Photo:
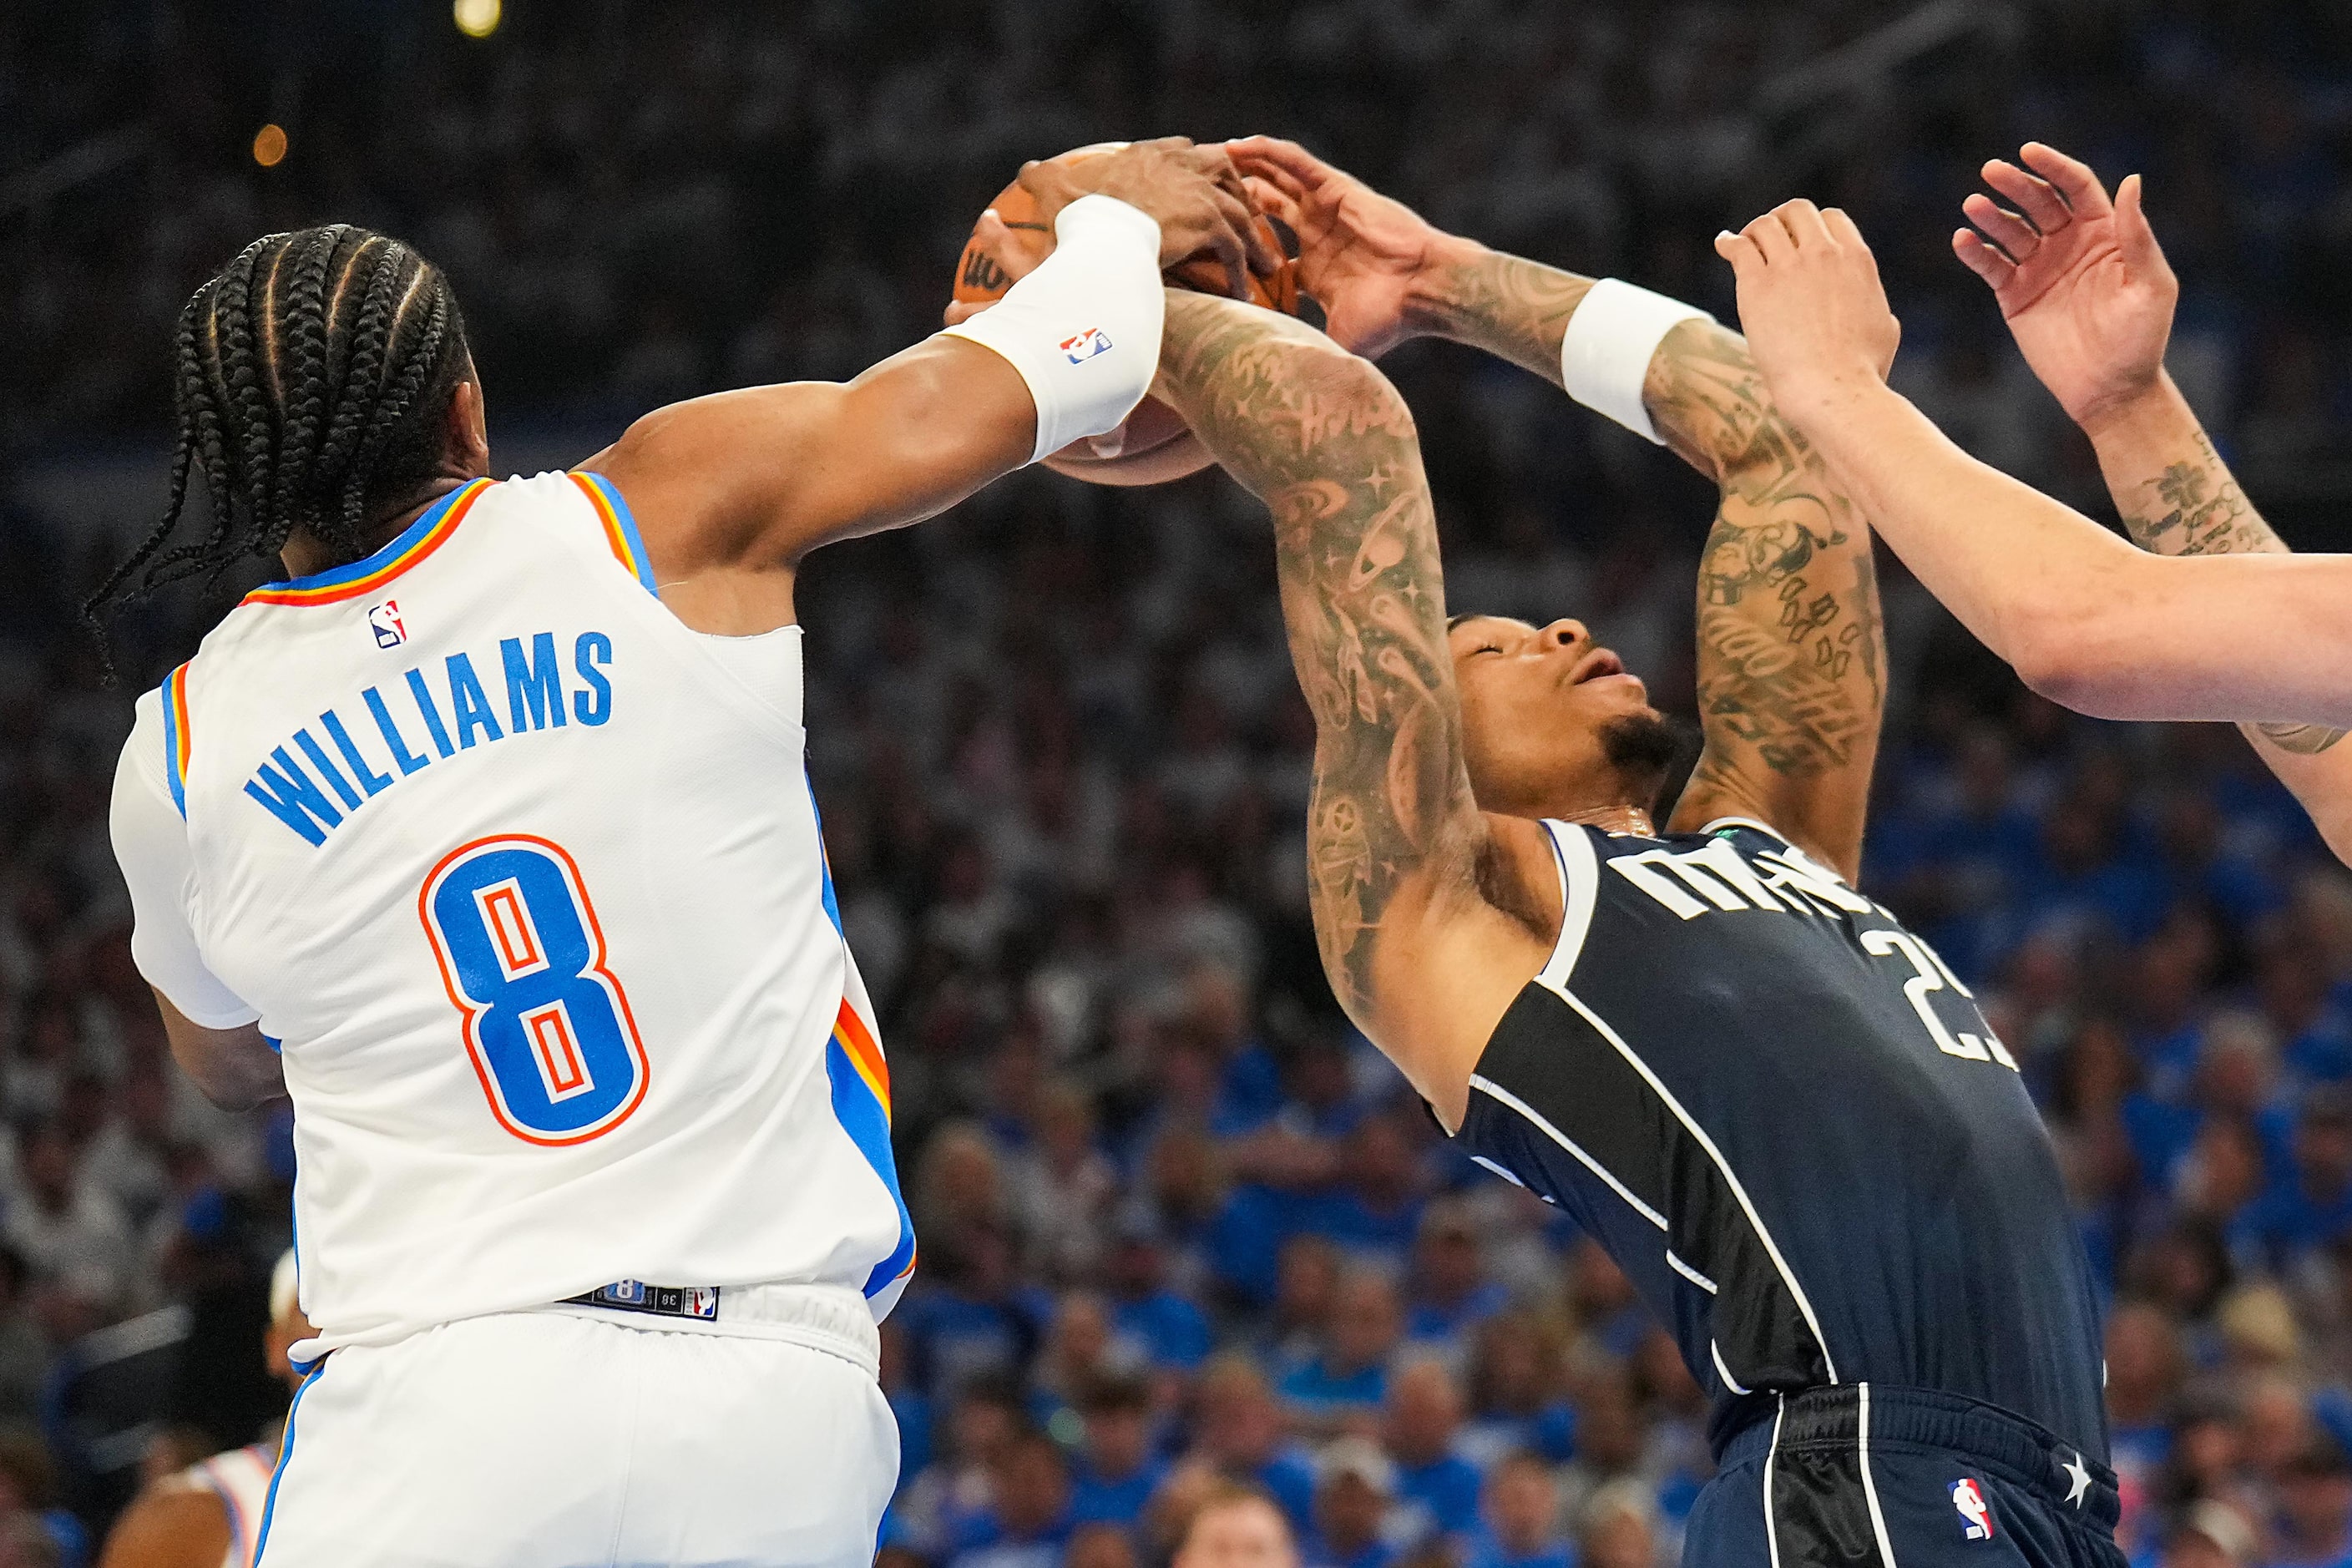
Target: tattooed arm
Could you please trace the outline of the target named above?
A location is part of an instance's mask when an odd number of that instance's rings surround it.
[[[2287,552],[2287,547],[2249,503],[2163,364],[2179,286],[2144,213],[2137,177],[2127,178],[2114,201],[2089,166],[2043,144],[2029,143],[2015,163],[1996,159],[1983,165],[1984,179],[2009,206],[1979,192],[1963,203],[1973,227],[1954,236],[1958,256],[1990,285],[2029,364],[2090,437],[2126,530],[2144,551],[2179,556]],[[2269,722],[2239,726],[2259,755],[2301,800],[2338,855],[2352,859],[2352,749],[2332,752],[2346,731],[2315,723]]]
[[[1697,689],[1706,748],[1673,816],[1674,828],[1690,831],[1727,815],[1765,821],[1852,879],[1856,874],[1884,701],[1884,636],[1867,525],[1778,411],[1740,336],[1711,322],[1695,319],[1672,329],[1652,358],[1643,397],[1654,426],[1675,452],[1717,484],[1722,500],[1702,558],[1697,597]],[[1559,384],[1561,336],[1591,280],[1480,247],[1463,247],[1429,273],[1416,314],[1428,331],[1484,348]]]
[[[1856,867],[1883,705],[1883,637],[1867,527],[1775,408],[1739,335],[1700,320],[1674,328],[1653,357],[1643,395],[1654,425],[1679,455],[1717,483],[1723,499],[1706,546],[1699,587],[1699,691],[1706,749],[1675,816],[1680,827],[1730,815],[1761,818],[1850,878]],[[1282,216],[1300,237],[1302,282],[1325,309],[1334,338],[1369,355],[1414,335],[1440,335],[1476,346],[1560,385],[1562,336],[1594,280],[1498,252],[1435,229],[1410,210],[1289,142],[1258,136],[1228,146],[1262,205]]]
[[[1223,467],[1271,509],[1282,604],[1295,667],[1318,724],[1308,841],[1311,904],[1324,966],[1341,1005],[1452,1125],[1458,1124],[1475,1058],[1512,998],[1542,964],[1559,916],[1506,916],[1482,892],[1498,858],[1515,858],[1540,831],[1533,823],[1481,816],[1471,794],[1446,633],[1437,535],[1413,425],[1402,399],[1377,369],[1295,320],[1202,295],[1171,291],[1158,395],[1172,404]]]

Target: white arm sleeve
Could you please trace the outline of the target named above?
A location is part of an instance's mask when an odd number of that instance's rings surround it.
[[[1036,406],[1036,436],[1033,463],[1076,440],[1115,430],[1145,395],[1159,362],[1165,300],[1159,268],[1160,230],[1155,220],[1124,201],[1091,194],[1066,206],[1055,219],[1056,247],[1038,268],[1015,284],[998,303],[943,333],[978,342],[1003,357],[1024,377]]]
[[[1650,361],[1667,332],[1687,319],[1714,320],[1706,311],[1615,279],[1597,279],[1571,315],[1564,332],[1561,358],[1563,385],[1572,398],[1656,444],[1661,444],[1643,398]]]
[[[257,1021],[258,1012],[240,999],[205,965],[185,908],[193,864],[184,821],[171,798],[163,773],[167,765],[160,700],[152,689],[139,700],[136,721],[119,763],[111,800],[110,826],[113,847],[134,910],[131,954],[142,975],[191,1021],[206,1028],[230,1029]]]

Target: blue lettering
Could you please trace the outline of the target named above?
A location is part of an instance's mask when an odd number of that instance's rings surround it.
[[[363,798],[329,759],[321,747],[305,728],[297,731],[294,739],[327,780],[329,784],[349,807],[356,809]]]
[[[404,775],[412,774],[428,764],[428,759],[409,752],[378,689],[371,687],[362,693],[362,697],[388,746],[395,763]]]
[[[478,728],[493,742],[505,737],[491,712],[485,691],[466,653],[460,652],[447,656],[446,662],[459,746],[467,750],[476,743],[474,731]]]
[[[337,748],[352,769],[368,795],[372,796],[388,787],[393,781],[391,776],[375,773],[369,765],[348,733],[338,713],[331,709],[321,714],[321,721]]]
[[[453,755],[455,750],[419,668],[413,668],[405,672],[405,679],[438,754],[445,759]]]
[[[281,745],[272,752],[278,769],[264,762],[243,790],[313,846],[322,846],[326,829],[338,826],[342,818],[331,801]]]
[[[575,669],[592,689],[572,694],[573,713],[583,724],[593,726],[604,724],[610,718],[612,691],[609,680],[595,666],[611,663],[612,644],[608,635],[593,630],[580,635],[575,643]]]
[[[508,691],[512,731],[519,734],[527,727],[534,730],[549,728],[551,709],[552,726],[561,728],[566,724],[563,698],[552,635],[545,631],[533,636],[530,663],[526,664],[520,638],[501,638],[500,647]]]

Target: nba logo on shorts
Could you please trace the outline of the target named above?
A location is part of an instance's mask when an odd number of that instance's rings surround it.
[[[1108,351],[1112,347],[1111,342],[1100,328],[1092,328],[1062,341],[1059,346],[1072,364],[1081,363]]]
[[[388,600],[367,609],[366,617],[379,648],[389,648],[400,646],[405,641],[404,626],[395,600]]]
[[[1964,1521],[1964,1538],[1970,1541],[1991,1540],[1995,1532],[1990,1508],[1974,1479],[1964,1478],[1951,1482],[1949,1488],[1954,1506]]]

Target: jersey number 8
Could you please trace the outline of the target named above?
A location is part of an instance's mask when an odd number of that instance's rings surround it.
[[[418,910],[451,1000],[464,1016],[466,1046],[494,1114],[506,1131],[534,1145],[568,1145],[596,1138],[627,1119],[645,1095],[649,1067],[619,979],[605,969],[603,934],[576,864],[559,845],[532,836],[512,835],[478,839],[458,847],[436,865],[421,889]]]

